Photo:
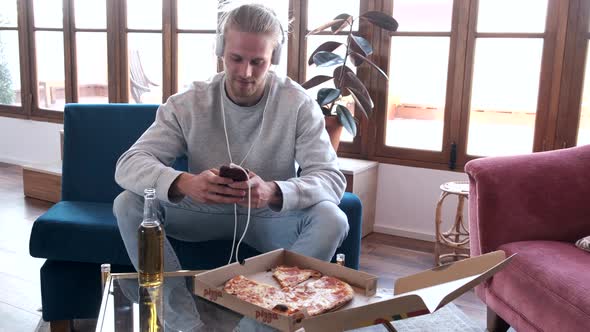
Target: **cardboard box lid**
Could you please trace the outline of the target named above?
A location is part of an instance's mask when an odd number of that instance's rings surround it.
[[[373,325],[385,321],[397,320],[432,313],[501,270],[510,262],[514,255],[506,259],[504,251],[497,251],[477,257],[470,258],[398,279],[395,283],[395,293],[389,296],[380,294],[381,299],[363,306],[342,310],[304,319],[302,323],[306,332],[321,331],[339,331]]]

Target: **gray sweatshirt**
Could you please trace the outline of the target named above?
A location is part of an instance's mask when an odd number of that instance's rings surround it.
[[[241,107],[230,101],[223,87],[225,73],[219,73],[208,82],[194,82],[188,90],[172,96],[158,108],[155,121],[129,150],[120,157],[116,165],[115,180],[123,188],[142,196],[144,188],[154,187],[160,200],[171,202],[168,192],[172,183],[182,173],[170,167],[176,158],[185,154],[188,158],[189,172],[195,174],[230,163],[220,103],[224,103],[225,121],[233,163],[240,164],[252,146],[251,151],[241,166],[253,171],[266,181],[275,181],[282,191],[283,199],[282,211],[303,209],[323,201],[330,201],[338,204],[343,194],[346,182],[344,176],[338,169],[337,156],[330,143],[324,124],[323,115],[316,102],[306,94],[302,87],[288,78],[280,77],[270,70],[264,97],[258,104],[250,107]],[[300,177],[296,177],[296,161],[303,170]]]

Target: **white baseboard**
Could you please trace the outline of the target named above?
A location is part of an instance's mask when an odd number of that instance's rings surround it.
[[[374,232],[380,233],[397,236],[425,241],[434,242],[435,238],[434,234],[420,232],[412,230],[402,229],[389,226],[378,225],[376,224],[373,228]]]
[[[33,161],[22,160],[10,158],[8,158],[0,156],[0,163],[10,164],[20,166],[28,165],[33,163]]]

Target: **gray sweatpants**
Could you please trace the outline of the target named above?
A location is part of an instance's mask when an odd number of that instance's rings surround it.
[[[322,202],[301,211],[275,212],[268,208],[252,209],[250,222],[243,242],[261,252],[266,252],[280,248],[285,248],[301,254],[329,261],[346,236],[349,228],[346,215],[333,202]],[[233,204],[200,204],[186,198],[178,204],[163,203],[164,228],[167,236],[181,240],[197,242],[201,241],[233,238],[235,221]],[[122,237],[131,261],[137,270],[138,255],[137,251],[138,235],[138,228],[142,220],[143,208],[143,197],[125,190],[114,201],[114,211]],[[164,250],[164,271],[175,271],[183,269],[171,245],[165,239]],[[238,219],[236,243],[242,235],[246,225],[247,207],[238,207]]]

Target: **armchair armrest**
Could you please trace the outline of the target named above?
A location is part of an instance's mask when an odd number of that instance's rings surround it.
[[[478,255],[495,250],[501,244],[518,241],[537,240],[574,241],[582,236],[590,235],[590,145],[574,148],[516,156],[483,158],[471,161],[464,166],[470,182],[469,211],[469,220],[472,255]]]

